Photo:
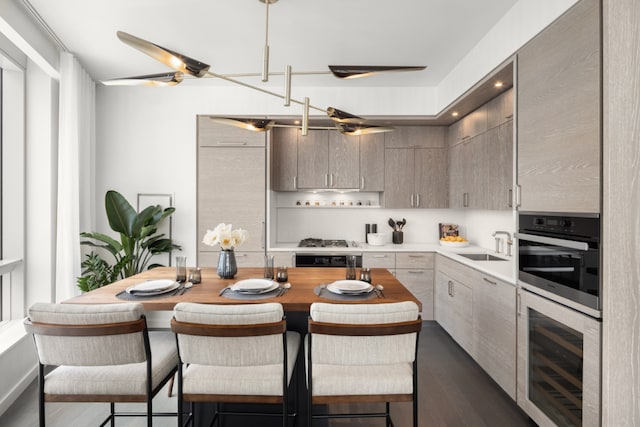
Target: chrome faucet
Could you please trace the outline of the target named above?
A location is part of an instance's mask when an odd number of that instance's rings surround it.
[[[507,250],[506,253],[507,256],[512,256],[512,247],[513,241],[510,233],[506,231],[495,231],[492,235],[495,239],[495,253],[501,253],[501,247],[502,239],[498,235],[505,235],[506,237]]]

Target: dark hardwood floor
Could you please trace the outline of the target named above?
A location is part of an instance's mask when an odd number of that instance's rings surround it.
[[[512,427],[532,425],[528,418],[485,372],[460,348],[436,322],[425,322],[420,338],[419,357],[419,426],[424,427],[461,427],[465,426],[482,427]],[[108,404],[47,403],[47,427],[83,427],[96,426],[107,416]],[[34,427],[38,425],[37,386],[35,381],[0,419],[0,427]],[[411,426],[411,403],[396,403],[391,405],[395,427]],[[176,397],[169,398],[163,389],[154,400],[154,409],[160,411],[176,411]],[[330,426],[384,426],[384,420],[353,420],[332,420]],[[147,425],[143,418],[123,418],[117,420],[116,426],[130,427]],[[336,405],[330,409],[337,412],[354,410],[382,410],[380,406],[375,407]],[[175,418],[154,418],[154,427],[176,426]],[[141,404],[116,405],[117,410],[123,409],[144,410]]]

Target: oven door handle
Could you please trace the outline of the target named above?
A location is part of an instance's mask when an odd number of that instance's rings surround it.
[[[522,267],[521,270],[525,272],[530,272],[528,271],[535,272],[574,272],[576,268],[572,267]]]
[[[581,242],[568,240],[528,234],[520,233],[515,233],[515,237],[521,240],[526,240],[539,243],[570,248],[583,251],[588,251],[589,247],[586,242]]]

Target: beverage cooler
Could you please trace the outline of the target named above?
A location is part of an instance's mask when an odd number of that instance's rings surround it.
[[[518,293],[518,374],[517,404],[540,426],[600,426],[600,355],[601,323],[596,319],[521,288]]]

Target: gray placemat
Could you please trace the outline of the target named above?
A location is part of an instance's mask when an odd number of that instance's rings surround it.
[[[117,298],[128,301],[140,301],[160,298],[164,298],[177,295],[184,289],[183,284],[174,290],[169,292],[157,295],[148,296],[140,295],[133,295],[129,293],[125,290],[120,292],[116,295]]]
[[[259,300],[264,299],[273,298],[277,296],[281,290],[281,286],[271,291],[259,294],[244,293],[236,292],[230,289],[229,289],[222,294],[223,297],[231,299],[244,300]]]
[[[314,294],[320,297],[332,300],[351,301],[366,300],[371,299],[378,298],[377,293],[373,290],[367,293],[359,294],[355,295],[337,294],[330,291],[326,289],[326,285],[319,285],[313,289]]]

